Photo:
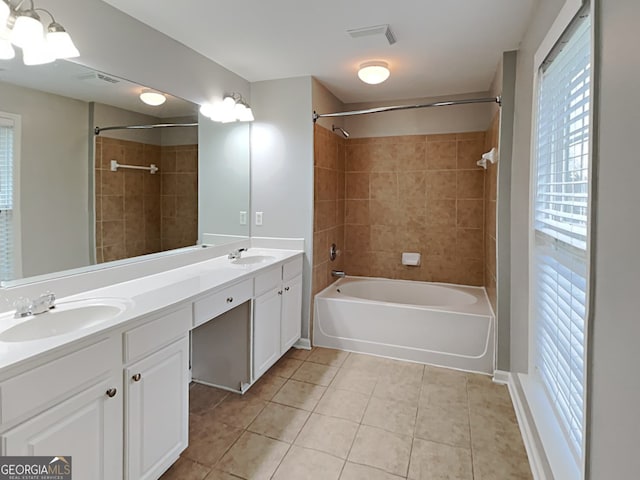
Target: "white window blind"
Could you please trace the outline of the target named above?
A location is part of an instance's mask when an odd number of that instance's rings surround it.
[[[14,145],[14,124],[12,120],[0,116],[0,281],[15,279],[14,264],[14,238],[13,225],[14,203],[13,175],[14,153],[13,149]]]
[[[582,13],[572,25],[540,69],[537,111],[535,162],[536,166],[534,171],[535,197],[533,221],[534,243],[532,255],[533,287],[533,308],[536,336],[536,369],[543,383],[568,443],[578,461],[582,458],[585,386],[585,331],[588,297],[588,272],[590,164],[590,131],[591,23],[588,15]]]

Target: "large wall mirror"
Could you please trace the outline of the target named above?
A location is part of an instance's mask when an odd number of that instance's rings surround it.
[[[198,118],[198,108],[194,104],[167,94],[165,103],[159,106],[148,106],[139,99],[143,86],[66,61],[27,67],[16,59],[0,63],[0,280],[3,286],[30,281],[41,275],[64,274],[71,269],[93,269],[161,252],[177,252],[202,240],[203,233],[248,236],[248,225],[242,225],[238,213],[249,210],[249,126],[245,124],[222,125]],[[109,129],[105,127],[138,127],[158,124],[189,124],[193,126]],[[105,129],[95,136],[95,126]],[[119,165],[115,171],[111,168],[114,161]]]

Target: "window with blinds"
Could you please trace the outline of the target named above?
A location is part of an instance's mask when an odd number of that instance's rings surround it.
[[[535,365],[569,445],[578,461],[582,458],[584,422],[585,388],[585,331],[588,301],[590,184],[591,22],[589,16],[583,12],[578,16],[539,71],[535,152],[533,223],[534,243],[532,253],[533,293],[533,311],[535,326]]]
[[[3,117],[0,113],[0,281],[15,279],[14,258],[14,190],[13,186],[14,176],[14,123],[12,119]]]

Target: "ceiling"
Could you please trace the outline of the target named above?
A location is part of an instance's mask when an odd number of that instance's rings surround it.
[[[95,71],[86,67],[68,61],[60,60],[50,64],[31,66],[25,66],[19,54],[12,60],[3,60],[0,70],[0,82],[5,82],[89,102],[97,102],[152,116],[158,118],[166,118],[192,116],[197,113],[197,107],[192,103],[177,97],[166,94],[167,100],[163,105],[155,107],[146,105],[138,97],[144,87],[121,78]]]
[[[406,99],[485,91],[489,89],[502,52],[517,49],[526,27],[535,0],[293,0],[185,0],[177,2],[159,2],[155,0],[103,0],[111,5],[193,49],[251,82],[308,75],[316,77],[345,103]],[[383,84],[374,86],[363,84],[356,75],[359,64],[369,60],[385,60],[391,65],[391,78]],[[390,46],[383,35],[352,39],[346,30],[389,23],[398,43]]]

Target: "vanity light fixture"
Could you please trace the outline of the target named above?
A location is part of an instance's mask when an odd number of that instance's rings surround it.
[[[23,50],[23,60],[26,65],[35,65],[53,62],[57,59],[72,58],[79,56],[79,52],[63,26],[56,22],[54,17],[47,9],[35,8],[33,0],[21,0],[14,6],[10,0],[0,0],[0,36],[0,59],[9,59],[15,57],[15,50],[11,56],[12,44]],[[51,18],[51,22],[48,26],[45,33],[45,29],[38,12],[44,12]]]
[[[390,75],[390,71],[388,63],[383,61],[370,61],[361,64],[358,73],[358,77],[365,83],[374,85],[379,84],[387,80]]]
[[[224,97],[222,101],[203,104],[200,108],[200,113],[214,121],[222,123],[229,123],[238,121],[243,122],[249,122],[254,121],[254,117],[250,107],[239,93],[232,93]]]
[[[150,89],[143,89],[139,96],[140,100],[144,103],[151,106],[160,106],[166,102],[166,97],[164,94],[154,91]]]

